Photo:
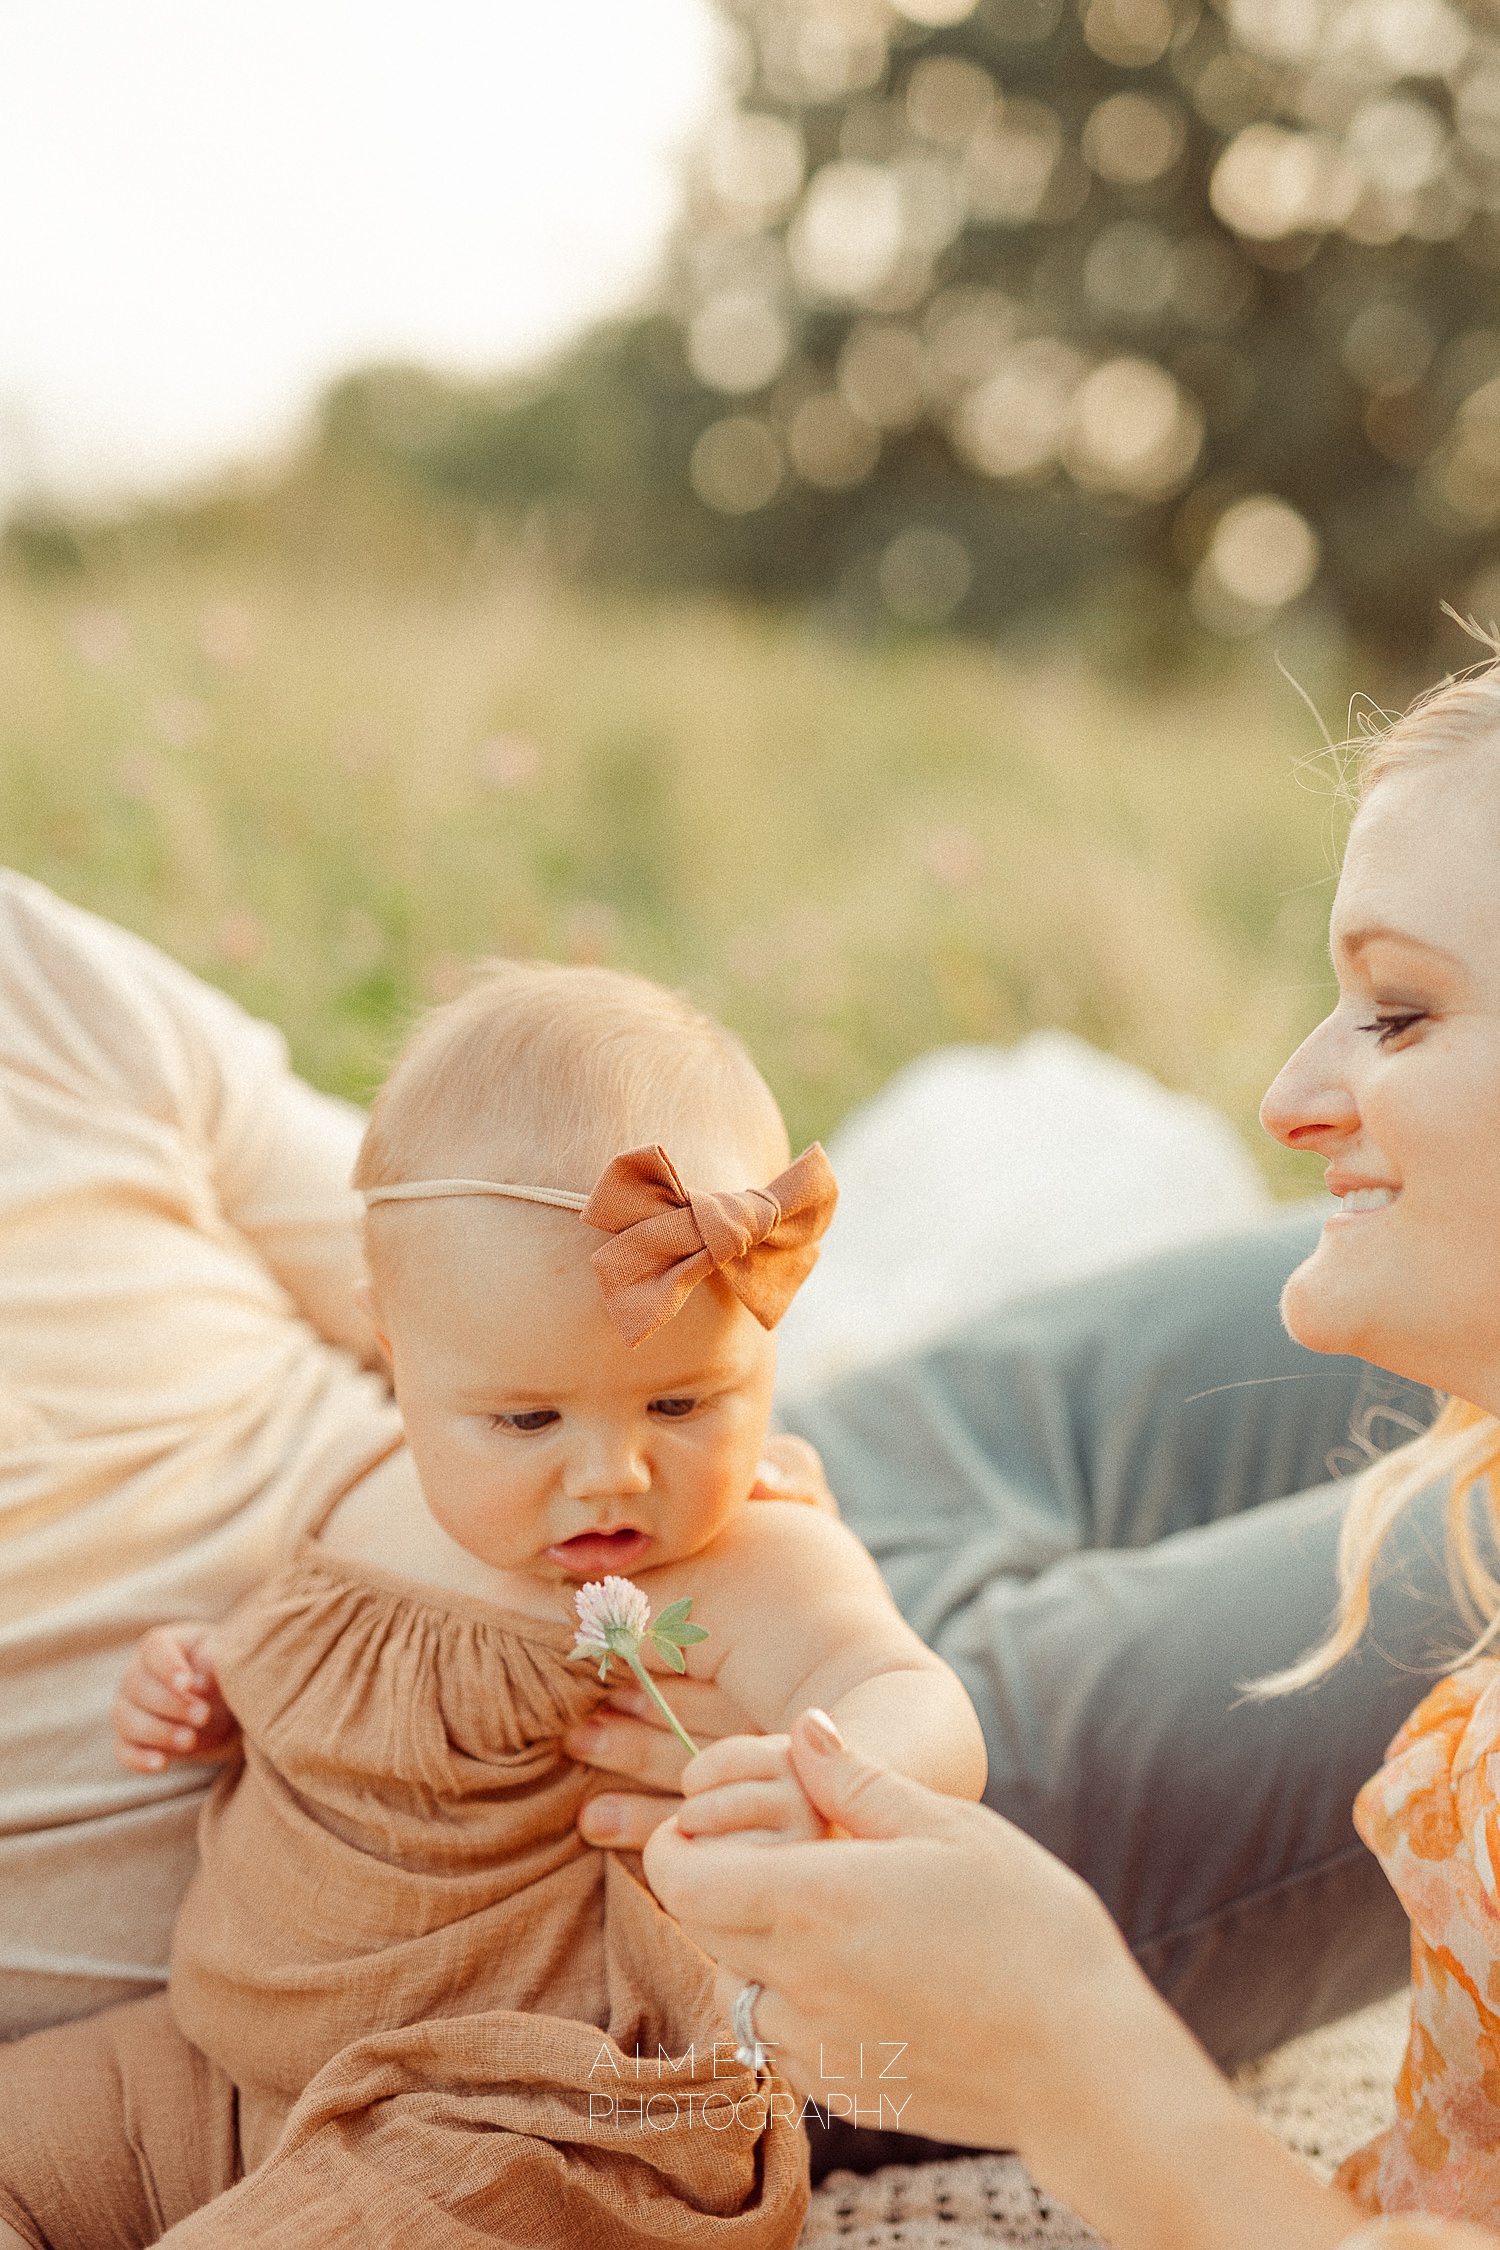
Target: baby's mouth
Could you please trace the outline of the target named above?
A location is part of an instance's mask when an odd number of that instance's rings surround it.
[[[623,1572],[634,1566],[652,1546],[651,1535],[635,1527],[626,1526],[604,1531],[584,1532],[546,1549],[548,1559],[571,1575],[588,1578],[603,1572]]]

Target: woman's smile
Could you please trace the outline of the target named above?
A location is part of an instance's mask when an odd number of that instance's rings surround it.
[[[1369,1215],[1389,1208],[1398,1198],[1400,1189],[1388,1186],[1345,1186],[1337,1182],[1331,1169],[1325,1184],[1329,1193],[1339,1199],[1341,1209],[1330,1216],[1330,1223],[1346,1218]]]
[[[1263,1123],[1285,1145],[1327,1158],[1326,1187],[1338,1201],[1314,1253],[1287,1282],[1282,1309],[1290,1333],[1316,1350],[1349,1354],[1482,1405],[1500,1405],[1500,1087],[1500,899],[1492,875],[1500,845],[1500,781],[1491,752],[1413,764],[1379,780],[1354,820],[1329,930],[1339,1001],[1279,1073],[1262,1106]]]

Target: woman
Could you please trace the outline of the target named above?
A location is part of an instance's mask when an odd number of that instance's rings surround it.
[[[1500,1851],[1500,1661],[1481,1657],[1430,1696],[1393,1747],[1393,1763],[1361,1796],[1359,1817],[1414,1917],[1415,2019],[1396,2128],[1325,2189],[1258,2127],[1141,1974],[1096,1898],[1037,1845],[985,1810],[950,1807],[853,1759],[815,1718],[800,1721],[794,1757],[810,1796],[853,1841],[800,1847],[769,1862],[740,1839],[716,1839],[714,1790],[702,1791],[650,1841],[647,1872],[668,1908],[726,1965],[726,2001],[755,1984],[754,2026],[800,2089],[888,2054],[905,2073],[903,2125],[956,2140],[1019,2147],[1039,2177],[1122,2250],[1321,2250],[1500,2243],[1500,2018]],[[1329,1158],[1327,1185],[1341,1203],[1282,1297],[1288,1329],[1316,1351],[1356,1354],[1454,1394],[1435,1428],[1368,1474],[1344,1524],[1341,1620],[1321,1649],[1266,1687],[1279,1690],[1318,1677],[1360,1638],[1374,1559],[1397,1512],[1441,1470],[1454,1478],[1450,1522],[1457,1575],[1496,1627],[1500,1592],[1466,1502],[1475,1477],[1500,1466],[1500,754],[1500,663],[1435,692],[1370,752],[1330,927],[1339,1003],[1274,1081],[1262,1117],[1278,1140]]]

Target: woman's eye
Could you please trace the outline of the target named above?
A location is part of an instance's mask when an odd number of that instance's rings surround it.
[[[669,1419],[681,1419],[690,1414],[697,1403],[696,1399],[690,1398],[670,1398],[658,1399],[651,1402],[651,1411],[661,1417]]]
[[[535,1409],[512,1414],[498,1414],[491,1417],[493,1425],[497,1428],[512,1430],[524,1433],[532,1433],[548,1427],[559,1419],[558,1411],[551,1409]]]
[[[1375,1034],[1379,1045],[1385,1046],[1401,1036],[1415,1024],[1423,1020],[1424,1011],[1412,1010],[1379,1015],[1372,1021],[1359,1027],[1365,1032]]]

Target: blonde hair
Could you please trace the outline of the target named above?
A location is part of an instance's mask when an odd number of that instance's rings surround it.
[[[1477,1633],[1458,1661],[1470,1661],[1500,1636],[1500,1581],[1486,1562],[1476,1539],[1476,1502],[1481,1502],[1490,1528],[1500,1538],[1500,1418],[1455,1396],[1448,1399],[1430,1429],[1370,1466],[1357,1479],[1343,1520],[1338,1549],[1339,1601],[1334,1623],[1326,1637],[1295,1664],[1254,1684],[1251,1692],[1263,1696],[1285,1693],[1315,1682],[1356,1647],[1369,1620],[1371,1579],[1380,1554],[1397,1521],[1422,1492],[1443,1479],[1451,1480],[1445,1515],[1448,1574],[1460,1611]],[[1491,659],[1438,684],[1389,725],[1368,731],[1353,748],[1358,801],[1390,775],[1479,749],[1488,737],[1500,738],[1500,631],[1457,620],[1491,651]]]
[[[693,1161],[693,1144],[728,1145],[769,1178],[787,1159],[786,1132],[773,1096],[739,1040],[683,996],[635,975],[609,969],[501,959],[481,964],[471,989],[421,1020],[376,1099],[353,1177],[358,1190],[471,1172],[540,1186],[588,1191],[609,1161],[628,1148],[663,1140]],[[738,1187],[762,1182],[748,1179],[706,1183]]]

